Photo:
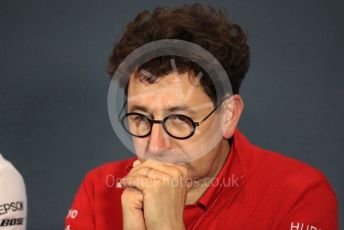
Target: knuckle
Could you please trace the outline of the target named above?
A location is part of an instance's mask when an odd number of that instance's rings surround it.
[[[183,177],[183,173],[180,171],[182,170],[180,170],[176,168],[177,169],[171,170],[171,174],[174,175],[172,176],[178,178]]]
[[[135,189],[128,188],[124,190],[121,196],[122,203],[123,202],[129,202],[141,197],[143,195],[139,192],[134,190]]]
[[[188,175],[188,169],[184,167],[179,167],[180,170],[183,175],[183,177],[187,177]]]
[[[144,161],[146,162],[142,163],[146,165],[151,165],[155,164],[155,161],[151,159],[148,159]]]
[[[124,201],[125,201],[129,198],[127,197],[130,197],[130,193],[129,189],[125,189],[122,194],[121,196],[121,200]]]
[[[141,176],[145,175],[145,174],[149,168],[150,167],[144,166],[143,166],[137,171],[137,175],[138,174]]]
[[[130,171],[126,177],[127,178],[133,178],[139,175],[143,175],[149,167],[145,166],[141,166],[136,168],[135,169],[135,170]]]

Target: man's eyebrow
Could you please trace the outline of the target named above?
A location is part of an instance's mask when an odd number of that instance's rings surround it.
[[[192,114],[196,112],[190,108],[192,107],[190,107],[186,105],[178,105],[180,106],[175,106],[164,109],[164,111],[171,113],[179,111],[192,113]],[[134,105],[129,109],[132,111],[138,110],[146,112],[151,114],[151,112],[147,107],[139,105]]]
[[[138,105],[134,105],[132,106],[131,106],[130,110],[132,111],[139,110],[149,113],[150,113],[150,110],[147,108],[143,106]]]
[[[195,111],[191,109],[192,108],[186,105],[181,105],[179,106],[174,106],[167,109],[165,110],[172,113],[173,112],[182,111],[186,112],[195,113]]]

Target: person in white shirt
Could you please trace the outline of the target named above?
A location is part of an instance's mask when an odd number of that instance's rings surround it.
[[[12,163],[5,159],[0,152],[0,230],[26,230],[27,218],[27,201],[26,190],[23,178],[17,170],[12,164]]]

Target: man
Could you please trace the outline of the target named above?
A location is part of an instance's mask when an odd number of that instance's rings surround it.
[[[93,170],[87,175],[80,188],[66,218],[66,229],[248,229],[338,229],[337,204],[336,196],[325,177],[317,170],[303,163],[276,153],[265,150],[251,144],[237,128],[244,104],[239,94],[239,88],[249,67],[249,48],[246,41],[246,35],[239,26],[228,21],[223,11],[216,11],[210,7],[194,4],[176,8],[156,8],[151,14],[146,11],[139,14],[127,27],[120,41],[116,43],[110,61],[109,72],[112,76],[126,57],[132,52],[145,44],[163,39],[177,39],[194,43],[209,51],[222,65],[229,77],[232,90],[219,95],[210,76],[205,73],[203,67],[194,62],[179,56],[165,56],[154,58],[137,67],[127,78],[123,85],[127,98],[118,118],[124,128],[132,137],[137,158],[109,163]],[[201,71],[205,76],[198,75]]]
[[[27,221],[27,202],[26,191],[24,181],[21,175],[11,163],[7,160],[0,153],[0,230],[25,230]]]

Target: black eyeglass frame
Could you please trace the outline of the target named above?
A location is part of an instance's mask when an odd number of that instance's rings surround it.
[[[153,124],[157,123],[158,124],[162,124],[162,126],[165,132],[170,136],[174,138],[182,140],[187,139],[194,135],[197,126],[198,126],[203,122],[207,120],[217,109],[222,103],[223,101],[222,99],[219,104],[216,105],[212,111],[199,122],[197,122],[193,121],[193,119],[185,115],[181,114],[171,114],[167,116],[162,120],[158,120],[152,119],[143,114],[135,112],[126,113],[122,118],[121,115],[127,103],[127,100],[126,100],[118,116],[117,121],[121,123],[125,130],[131,135],[137,137],[142,138],[146,137],[150,135],[152,131]],[[188,136],[184,137],[178,137],[173,135],[167,130],[166,125],[166,120],[174,116],[176,116],[181,117],[188,120],[192,125],[192,131]],[[143,135],[136,135],[131,133],[126,127],[124,123],[125,119],[125,118],[130,115],[139,115],[143,117],[149,122],[150,126],[150,130],[147,134]]]

